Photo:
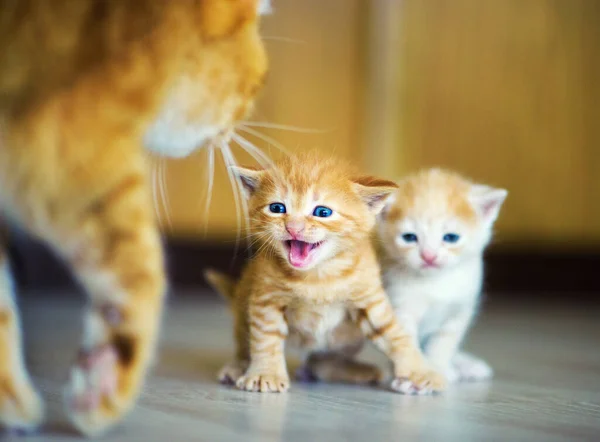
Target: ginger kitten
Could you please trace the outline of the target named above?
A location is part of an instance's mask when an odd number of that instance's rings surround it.
[[[204,144],[225,138],[247,116],[264,81],[267,68],[266,52],[259,34],[260,13],[268,9],[268,0],[0,0],[0,220],[18,225],[46,243],[69,265],[89,296],[80,351],[71,369],[71,378],[65,391],[67,416],[84,435],[98,435],[120,421],[136,402],[152,359],[159,330],[166,287],[162,248],[150,190],[150,168],[146,149],[171,157],[184,157]],[[25,431],[36,429],[44,419],[44,406],[25,368],[21,333],[5,242],[0,240],[0,426]]]
[[[232,380],[242,391],[281,392],[288,390],[289,381],[283,347],[287,340],[311,352],[304,371],[321,380],[364,383],[381,380],[379,370],[372,366],[354,361],[354,357],[361,347],[365,336],[390,358],[394,366],[394,379],[391,384],[392,389],[404,393],[426,393],[442,390],[444,383],[443,377],[428,369],[420,351],[405,330],[397,322],[381,283],[380,270],[370,238],[377,213],[382,209],[385,200],[396,187],[393,182],[355,174],[338,161],[322,159],[314,155],[306,154],[283,160],[267,171],[237,167],[236,172],[243,184],[248,201],[252,236],[259,245],[258,251],[245,268],[239,282],[233,283],[224,276],[211,271],[207,271],[207,279],[229,299],[235,318],[236,353],[234,361],[224,367],[220,375],[222,381]]]
[[[398,189],[389,200],[379,217],[377,230],[382,249],[382,263],[385,287],[401,325],[412,334],[433,366],[445,374],[449,382],[486,379],[492,377],[492,369],[482,360],[458,350],[475,314],[482,288],[483,266],[483,253],[492,236],[492,228],[507,194],[506,190],[472,183],[457,174],[432,168],[400,180]]]

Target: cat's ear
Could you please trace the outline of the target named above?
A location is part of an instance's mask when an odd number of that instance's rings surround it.
[[[469,198],[474,207],[486,223],[490,224],[494,223],[498,216],[502,205],[508,194],[507,190],[483,185],[473,185],[470,193]]]
[[[233,173],[239,180],[241,182],[245,197],[248,198],[253,195],[256,191],[259,185],[261,179],[265,172],[257,168],[251,167],[230,166],[230,169]]]
[[[370,176],[361,176],[352,179],[352,185],[355,191],[367,205],[374,214],[378,214],[384,207],[387,201],[398,186],[395,182]]]

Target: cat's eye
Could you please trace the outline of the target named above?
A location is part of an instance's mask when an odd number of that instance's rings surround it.
[[[460,237],[461,236],[455,233],[446,233],[443,238],[444,242],[451,243],[456,243],[459,241]]]
[[[313,216],[324,218],[330,217],[333,213],[332,209],[329,208],[324,206],[318,206],[314,209],[313,214]]]
[[[285,214],[286,212],[286,206],[282,203],[271,203],[269,206],[269,208],[270,212],[278,214]]]
[[[418,238],[416,234],[412,233],[403,233],[401,237],[405,242],[410,243],[417,242],[418,240]]]

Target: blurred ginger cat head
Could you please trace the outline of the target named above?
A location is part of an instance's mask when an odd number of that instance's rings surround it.
[[[479,257],[491,239],[493,225],[499,213],[502,204],[507,195],[506,190],[473,183],[455,173],[436,169],[429,169],[405,178],[399,182],[399,188],[392,196],[380,216],[378,224],[378,234],[387,255],[406,270],[422,274],[431,274],[456,265],[470,258]]]
[[[43,0],[22,0],[16,3],[0,0],[0,22],[10,24],[0,35],[0,113],[12,117],[37,112],[55,98],[73,105],[64,116],[69,123],[69,112],[85,113],[92,119],[110,119],[129,133],[131,121],[136,120],[135,134],[148,149],[163,155],[182,158],[211,140],[227,135],[236,123],[247,116],[264,81],[267,70],[267,56],[258,32],[260,15],[270,11],[269,0],[205,0],[197,1],[145,0],[107,2],[102,0],[54,1],[51,7]],[[43,43],[30,36],[44,35]],[[106,135],[106,129],[99,126],[98,131]]]
[[[249,199],[248,208],[252,235],[262,245],[260,250],[273,251],[292,268],[299,270],[309,270],[335,256],[340,252],[360,246],[362,241],[368,238],[375,224],[376,215],[383,207],[385,200],[396,187],[394,182],[356,174],[339,160],[321,158],[312,153],[282,159],[271,169],[259,170],[237,167],[235,171],[243,183],[246,195]]]

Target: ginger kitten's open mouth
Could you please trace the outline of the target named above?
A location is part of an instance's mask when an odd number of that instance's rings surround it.
[[[313,243],[297,240],[287,240],[283,242],[288,252],[288,260],[293,267],[302,268],[308,266],[311,262],[315,251],[322,245],[323,241]]]

